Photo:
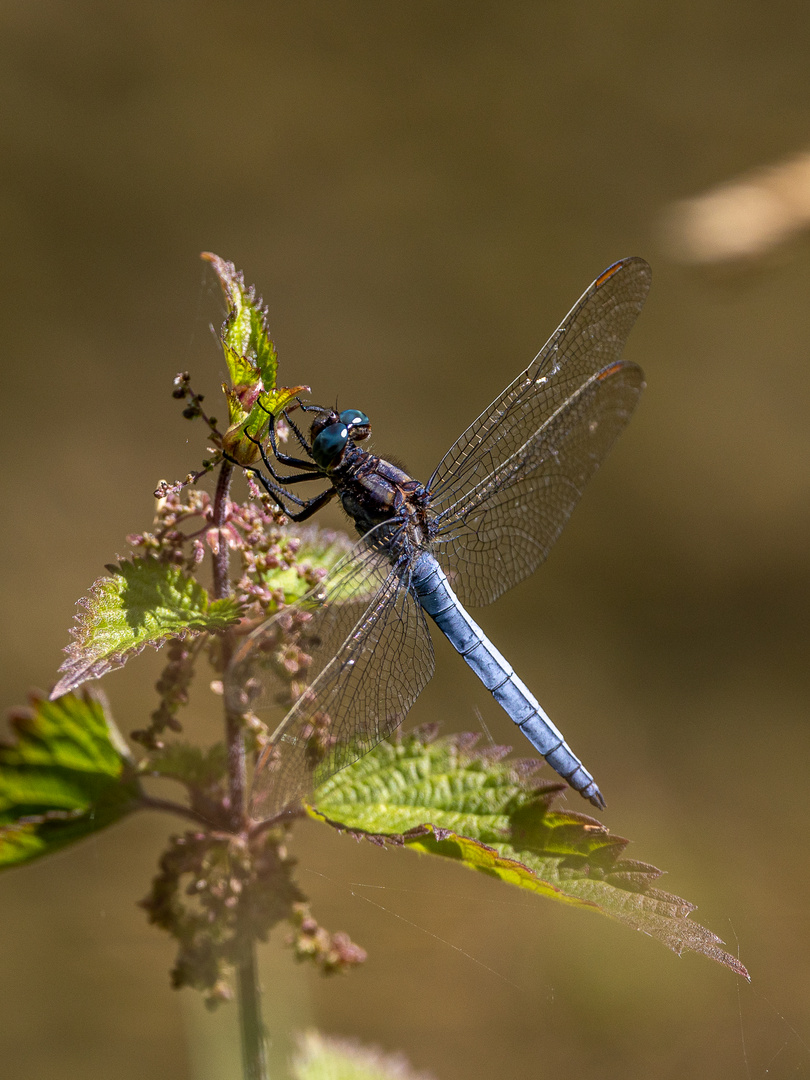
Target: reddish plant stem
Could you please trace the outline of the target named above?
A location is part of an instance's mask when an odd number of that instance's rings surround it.
[[[239,935],[236,966],[238,1005],[242,1051],[243,1073],[245,1080],[267,1080],[267,1066],[264,1030],[261,1014],[261,993],[258,978],[255,943],[249,936]],[[231,816],[233,831],[245,833],[247,826],[246,784],[246,758],[243,729],[240,717],[232,712],[226,705],[225,719]],[[229,556],[227,541],[222,528],[227,519],[233,466],[225,460],[221,467],[213,507],[213,524],[220,530],[213,568],[214,598],[221,599],[230,595]],[[233,651],[233,637],[227,634],[223,643],[222,655],[223,671],[227,670]]]
[[[232,826],[237,833],[244,829],[246,817],[246,764],[243,729],[240,718],[226,707],[226,740],[228,757],[229,788]],[[222,599],[230,595],[229,562],[229,549],[222,527],[227,520],[230,488],[234,467],[225,460],[221,467],[213,507],[213,524],[220,529],[213,569],[214,587],[213,591],[215,599]],[[233,638],[229,635],[224,639],[222,652],[223,670],[227,669],[233,650]]]
[[[213,573],[215,598],[220,599],[227,597],[231,591],[228,573],[229,565],[228,546],[221,527],[226,523],[229,506],[229,497],[231,482],[233,474],[233,466],[228,460],[223,460],[219,474],[213,508],[213,524],[220,530],[218,547],[214,557]]]

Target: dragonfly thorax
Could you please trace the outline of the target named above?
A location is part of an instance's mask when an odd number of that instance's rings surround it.
[[[385,523],[391,523],[409,545],[420,547],[429,542],[428,508],[429,497],[425,487],[398,466],[349,443],[339,466],[329,473],[344,510],[354,522],[358,532],[362,536]]]

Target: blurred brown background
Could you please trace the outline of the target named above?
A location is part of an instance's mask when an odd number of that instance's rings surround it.
[[[633,841],[630,854],[668,869],[664,886],[700,904],[698,914],[752,970],[751,987],[701,957],[676,958],[654,942],[594,916],[540,901],[453,867],[360,845],[313,826],[295,835],[302,882],[329,928],[347,930],[371,952],[363,971],[324,983],[273,943],[262,953],[268,1022],[282,1059],[292,1030],[309,1025],[402,1051],[440,1080],[560,1074],[622,1078],[810,1076],[807,731],[810,480],[810,245],[801,237],[753,262],[700,269],[674,261],[661,226],[672,203],[804,149],[810,137],[809,12],[806,3],[475,3],[54,3],[0,4],[0,249],[3,403],[2,701],[10,707],[54,678],[77,597],[151,517],[154,482],[183,475],[203,456],[203,430],[182,421],[169,384],[181,367],[215,400],[224,365],[207,327],[222,317],[218,288],[197,254],[207,248],[235,261],[268,301],[285,383],[310,383],[317,400],[365,409],[375,422],[375,448],[397,454],[423,480],[461,429],[527,363],[591,279],[619,256],[642,253],[654,266],[653,292],[625,354],[644,365],[649,385],[638,413],[542,572],[481,614],[481,621],[596,774],[610,804],[604,822]],[[190,993],[169,990],[170,946],[133,904],[146,890],[170,818],[142,816],[68,853],[0,878],[0,1059],[8,1077],[204,1079],[233,1075],[233,1009],[209,1020]],[[438,643],[438,672],[411,719],[441,718],[447,730],[478,727],[477,706],[497,741],[513,739],[509,723],[449,649]],[[123,730],[142,724],[159,658],[145,656],[105,683]],[[200,697],[201,737],[213,737],[212,714]]]

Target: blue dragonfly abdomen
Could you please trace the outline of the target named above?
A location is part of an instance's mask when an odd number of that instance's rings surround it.
[[[593,778],[567,744],[560,732],[513,669],[467,612],[453,591],[447,578],[435,558],[428,552],[423,552],[411,567],[411,586],[422,607],[520,730],[554,770],[585,798],[600,809],[605,809],[605,801]]]

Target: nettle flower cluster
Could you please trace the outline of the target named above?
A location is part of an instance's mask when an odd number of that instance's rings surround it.
[[[229,565],[237,564],[237,573],[231,572],[230,595],[242,614],[238,632],[244,635],[284,608],[289,602],[316,587],[328,571],[349,548],[349,539],[343,534],[311,527],[292,531],[281,512],[246,473],[249,499],[243,503],[229,501],[222,525],[214,525],[214,504],[208,493],[197,490],[171,490],[160,499],[153,528],[148,532],[127,536],[128,543],[138,552],[193,574],[203,565],[207,552],[213,559],[227,554]],[[163,749],[162,734],[166,729],[179,733],[178,710],[187,703],[195,662],[202,648],[217,669],[222,666],[220,639],[173,640],[169,646],[169,660],[156,686],[160,699],[148,729],[131,733],[134,739],[148,749]],[[309,658],[296,642],[294,633],[285,640],[283,618],[278,620],[279,632],[276,668],[279,680],[286,683],[288,692],[279,694],[278,706],[289,706],[300,691],[300,678],[305,675]],[[266,728],[255,716],[246,718],[260,746],[266,737]],[[213,689],[221,691],[221,684],[215,681]]]

